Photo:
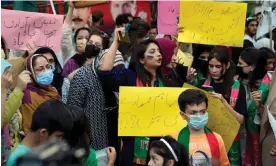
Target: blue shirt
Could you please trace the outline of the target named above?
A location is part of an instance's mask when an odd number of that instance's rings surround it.
[[[11,155],[8,160],[7,165],[8,166],[15,166],[16,164],[17,159],[22,156],[26,154],[30,151],[30,147],[29,149],[28,147],[21,144],[20,143]]]

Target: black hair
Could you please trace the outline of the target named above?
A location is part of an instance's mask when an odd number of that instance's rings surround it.
[[[1,47],[3,50],[5,54],[5,58],[3,59],[7,59],[7,52],[6,43],[2,35],[1,38]]]
[[[164,161],[163,165],[166,166],[168,161],[171,160],[175,161],[174,162],[174,166],[188,166],[189,164],[189,158],[187,153],[186,153],[184,145],[183,145],[178,142],[173,138],[170,136],[165,136],[163,139],[170,145],[174,152],[178,160],[177,163],[172,153],[169,149],[165,143],[160,140],[156,140],[152,142],[150,146],[150,150],[153,150],[154,152],[162,157],[163,157]]]
[[[222,65],[222,69],[221,74],[223,74],[222,72],[225,70],[224,76],[221,76],[221,80],[222,78],[224,79],[222,84],[224,88],[222,94],[227,101],[231,100],[230,99],[230,93],[232,88],[233,80],[234,77],[236,72],[235,64],[230,60],[230,56],[227,48],[225,47],[215,47],[210,53],[209,57],[208,58],[208,62],[209,62],[213,59],[215,59],[221,63]],[[230,65],[228,69],[224,68],[228,65],[229,62],[230,64]]]
[[[128,17],[130,16],[127,14],[121,14],[117,16],[115,22],[117,27],[118,26],[123,26],[121,25],[125,24],[129,23]]]
[[[160,50],[160,47],[157,41],[155,40],[148,39],[135,46],[129,65],[129,69],[136,73],[137,77],[142,80],[143,86],[151,85],[151,82],[153,77],[150,72],[145,69],[143,64],[141,64],[140,60],[145,58],[145,54],[146,50],[151,43],[156,44],[159,48]],[[172,84],[169,80],[164,77],[163,76],[161,72],[161,65],[156,71],[157,77],[163,81],[167,86],[171,84]]]
[[[178,100],[178,104],[181,111],[185,113],[185,112],[187,105],[198,105],[202,103],[206,103],[206,108],[208,108],[208,99],[207,97],[202,91],[194,89],[187,89],[179,95]]]
[[[134,48],[139,42],[140,41],[148,34],[149,29],[149,25],[143,20],[139,18],[140,19],[134,19],[134,20],[130,22],[130,27],[128,33],[130,41],[130,43],[122,43],[120,44],[118,49],[122,54],[124,56],[125,60],[130,56],[131,56]]]
[[[156,24],[152,24],[150,28],[151,29],[156,29],[154,28],[158,29],[157,28]]]
[[[67,106],[70,107],[70,108],[73,120],[73,128],[70,133],[69,133],[65,136],[65,140],[67,141],[71,148],[76,148],[74,149],[81,148],[85,149],[86,153],[86,158],[88,158],[90,151],[90,147],[91,141],[89,137],[90,133],[91,133],[89,121],[82,108],[75,106]]]
[[[55,68],[53,81],[51,85],[55,87],[61,96],[62,92],[62,87],[64,78],[62,74],[63,70],[62,71],[62,66],[60,64],[54,51],[51,49],[47,47],[40,47],[42,48],[38,48],[34,53],[35,54],[41,54],[50,53],[53,57],[55,61]]]
[[[268,59],[272,59],[276,58],[276,54],[269,48],[265,47],[263,47],[259,49],[260,51],[260,59],[259,57],[255,72],[256,78],[257,80],[261,79],[266,75],[267,71],[265,68],[266,64],[267,66],[267,61]]]
[[[246,20],[246,25],[245,23],[246,27],[252,22],[255,21],[257,22],[256,18],[254,17],[248,17]]]
[[[196,47],[194,54],[194,58],[192,66],[197,69],[197,68],[201,68],[199,61],[199,59],[198,59],[203,52],[209,52],[209,54],[214,47],[215,46],[209,45],[197,44]],[[201,71],[204,76],[205,78],[207,74],[207,71]]]
[[[104,18],[102,17],[98,17],[92,16],[92,22],[94,23],[98,23],[96,22],[100,21],[100,19]]]
[[[49,100],[39,105],[37,109],[35,110],[33,114],[32,119],[30,130],[33,132],[35,132],[42,128],[47,129],[49,135],[50,135],[56,131],[61,131],[65,133],[65,134],[71,131],[73,127],[73,120],[70,112],[70,108],[65,105],[65,104],[58,100]]]
[[[258,49],[254,48],[246,48],[240,55],[241,59],[245,61],[248,65],[252,65],[256,66],[257,65],[257,61],[260,55],[260,51]]]
[[[249,73],[248,76],[249,82],[249,86],[252,88],[250,89],[257,88],[255,82],[256,84],[256,76],[255,71],[259,70],[258,69],[257,64],[260,62],[258,62],[261,56],[259,55],[261,55],[259,50],[255,48],[247,48],[240,54],[240,58],[246,63],[251,66],[253,66],[255,67],[254,71]],[[263,67],[264,69],[264,64]]]
[[[79,33],[81,30],[85,30],[89,32],[90,35],[91,33],[91,29],[90,29],[86,27],[82,27],[78,29],[77,29],[74,36],[74,41],[76,44],[77,38],[77,37]]]

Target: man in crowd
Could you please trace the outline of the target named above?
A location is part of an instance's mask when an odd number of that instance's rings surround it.
[[[152,25],[148,33],[149,38],[153,40],[155,40],[156,37],[158,33],[157,28],[155,25]]]
[[[50,100],[40,105],[35,111],[33,115],[32,120],[30,131],[22,141],[11,155],[8,161],[7,166],[15,166],[18,158],[29,152],[32,148],[36,147],[41,144],[46,142],[54,137],[63,138],[63,136],[72,130],[73,126],[73,120],[71,112],[71,107],[67,106],[59,101],[55,100]]]
[[[91,7],[75,8],[74,9],[73,3],[70,2],[69,5],[72,5],[68,7],[72,7],[73,11],[73,15],[72,18],[74,31],[75,31],[80,28],[86,26],[86,27],[91,24],[91,14],[90,10],[91,12]]]
[[[255,47],[256,42],[255,37],[257,30],[257,26],[258,24],[256,18],[250,17],[249,16],[246,20],[245,33],[244,40],[246,41],[250,41]]]
[[[199,90],[192,89],[188,89],[180,94],[178,99],[178,103],[180,110],[180,114],[183,119],[188,122],[188,125],[179,132],[175,137],[175,138],[187,148],[187,152],[189,156],[193,155],[193,159],[193,163],[201,165],[206,163],[205,157],[201,154],[192,155],[197,151],[200,150],[206,154],[210,160],[215,165],[228,166],[230,165],[224,143],[222,137],[218,134],[212,131],[206,127],[208,120],[208,114],[207,110],[208,106],[208,98],[204,93]]]
[[[123,14],[132,14],[130,15],[135,16],[136,12],[136,0],[127,0],[123,1],[110,1],[110,8],[113,20],[115,21],[118,15]]]

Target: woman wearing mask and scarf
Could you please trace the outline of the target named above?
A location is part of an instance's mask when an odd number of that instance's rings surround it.
[[[68,77],[68,75],[77,69],[83,66],[86,61],[86,57],[82,55],[85,51],[85,47],[90,35],[91,31],[89,28],[83,27],[84,28],[79,28],[75,33],[74,40],[76,44],[76,48],[77,52],[74,56],[67,61],[63,68],[63,75],[64,77]]]
[[[21,107],[20,108],[21,113],[23,118],[23,131],[24,131],[26,135],[29,131],[31,123],[33,113],[38,106],[48,100],[53,99],[61,100],[60,96],[57,91],[55,87],[51,86],[51,84],[53,81],[54,74],[53,73],[50,62],[48,60],[44,55],[40,54],[35,54],[30,56],[27,59],[26,66],[27,70],[31,73],[31,78],[32,76],[33,83],[28,84],[26,89],[25,89]]]
[[[178,50],[177,51],[177,47],[176,43],[169,39],[165,38],[160,38],[162,39],[157,39],[157,41],[160,46],[161,51],[162,55],[162,62],[161,69],[163,76],[170,80],[176,84],[180,87],[182,87],[182,86],[186,80],[187,70],[187,68],[180,64],[178,64],[178,60],[176,54]]]
[[[51,49],[47,47],[40,47],[33,53],[36,54],[42,54],[47,58],[51,65],[51,67],[53,71],[54,76],[53,81],[51,85],[56,88],[60,95],[62,94],[62,88],[61,90],[63,83],[63,79],[64,79],[62,75],[62,68],[60,64],[54,51]]]
[[[99,150],[104,148],[108,146],[107,121],[106,112],[104,111],[105,105],[105,96],[100,81],[97,76],[96,72],[99,61],[95,60],[98,55],[102,52],[109,54],[104,51],[101,51],[102,47],[103,37],[102,39],[101,33],[96,33],[92,33],[86,46],[84,55],[87,59],[87,65],[83,66],[74,77],[71,82],[69,91],[68,96],[67,104],[71,105],[75,105],[82,108],[88,118],[90,124],[90,128],[91,132],[89,136],[91,140],[91,145],[94,149]]]
[[[259,59],[260,59],[260,50],[253,48],[246,48],[241,54],[238,61],[237,69],[237,73],[242,86],[245,88],[246,95],[247,117],[245,117],[245,123],[241,125],[240,130],[241,139],[240,141],[241,147],[242,161],[243,165],[252,165],[261,166],[261,155],[260,138],[259,140],[260,134],[260,115],[256,105],[252,97],[252,92],[258,90],[258,86],[256,82],[256,76],[255,71],[260,69],[256,67]]]

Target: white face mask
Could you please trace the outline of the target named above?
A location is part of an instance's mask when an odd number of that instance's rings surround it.
[[[82,53],[86,50],[85,49],[87,43],[87,39],[83,38],[85,39],[80,39],[76,41],[76,45],[78,52]]]

